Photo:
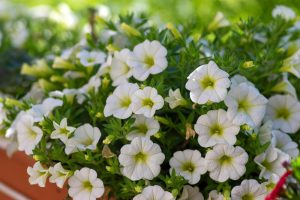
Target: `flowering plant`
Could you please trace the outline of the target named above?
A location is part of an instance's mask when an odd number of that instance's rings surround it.
[[[21,73],[35,77],[37,90],[31,91],[26,99],[21,101],[7,98],[1,100],[1,130],[11,141],[10,150],[16,148],[32,156],[37,161],[34,166],[28,168],[29,182],[44,187],[47,179],[61,188],[68,182],[68,195],[74,199],[95,199],[103,195],[105,189],[118,199],[160,199],[164,200],[183,199],[263,199],[286,170],[281,163],[299,155],[298,147],[300,122],[300,104],[297,99],[297,84],[300,72],[299,57],[300,50],[295,51],[295,35],[299,34],[299,27],[294,22],[293,17],[283,17],[283,13],[278,11],[273,13],[275,20],[266,24],[251,19],[231,25],[220,12],[211,24],[199,34],[191,31],[192,24],[185,26],[176,27],[172,24],[159,28],[149,25],[145,19],[132,16],[121,17],[118,22],[105,21],[106,27],[100,34],[92,33],[87,35],[86,39],[53,59],[44,59],[30,65],[24,64]]]

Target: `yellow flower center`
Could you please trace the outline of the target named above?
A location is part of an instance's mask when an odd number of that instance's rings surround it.
[[[141,124],[137,126],[136,127],[136,128],[140,134],[141,133],[146,134],[148,130],[148,128],[145,124]]]
[[[255,199],[252,194],[245,194],[242,198],[242,200],[255,200]]]
[[[195,167],[193,163],[189,162],[186,162],[188,163],[184,163],[182,166],[182,170],[185,171],[187,171],[191,173],[195,170]]]
[[[214,124],[216,125],[211,126],[210,131],[210,135],[219,135],[219,136],[223,134],[223,132],[222,127],[218,124]]]
[[[142,105],[145,106],[151,107],[155,104],[154,103],[150,98],[147,98],[143,100]]]
[[[226,164],[230,164],[232,162],[232,158],[230,156],[224,155],[219,159],[220,164],[222,165]]]
[[[283,107],[284,108],[279,108],[276,112],[276,118],[281,118],[285,120],[287,120],[290,116],[291,113],[290,112],[288,109]]]
[[[70,134],[69,133],[69,131],[65,128],[67,127],[64,127],[59,129],[61,134],[66,135]]]
[[[150,68],[155,64],[154,59],[152,56],[146,56],[144,60],[145,64],[147,64],[148,68]]]
[[[215,84],[215,80],[212,78],[208,76],[207,76],[200,81],[200,84],[204,89],[209,88],[213,88]]]
[[[148,155],[142,152],[138,152],[140,153],[136,154],[134,158],[136,162],[141,163],[142,161],[142,163],[146,161],[148,156],[146,156]]]
[[[240,111],[247,112],[251,106],[251,103],[246,99],[239,101],[238,104],[238,111]]]
[[[84,183],[83,181],[83,186],[86,190],[91,191],[93,188],[92,183],[91,185],[90,181],[85,181]]]
[[[131,102],[131,99],[128,97],[126,97],[122,99],[121,102],[121,107],[126,107],[126,108],[130,106]]]

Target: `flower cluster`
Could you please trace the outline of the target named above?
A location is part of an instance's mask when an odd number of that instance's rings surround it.
[[[16,148],[35,158],[37,162],[33,166],[28,168],[29,182],[44,187],[47,179],[61,188],[67,182],[69,186],[68,195],[74,199],[95,199],[101,197],[105,190],[109,191],[118,199],[201,200],[205,198],[212,199],[263,199],[278,180],[286,171],[282,163],[299,156],[300,103],[294,85],[299,81],[295,73],[300,66],[298,60],[298,52],[287,58],[288,47],[281,46],[285,35],[291,35],[296,32],[290,18],[282,17],[277,9],[273,13],[275,23],[270,25],[258,24],[264,27],[263,31],[257,31],[250,22],[236,27],[229,24],[204,31],[202,37],[190,37],[187,31],[179,31],[173,25],[160,29],[150,26],[130,15],[103,30],[113,32],[109,40],[100,39],[94,41],[89,38],[83,43],[78,44],[53,59],[45,60],[43,65],[34,64],[29,67],[31,73],[37,80],[35,84],[41,90],[39,94],[28,93],[28,100],[2,99],[0,106],[0,123],[6,137],[11,141],[10,148]],[[278,32],[276,37],[266,38],[270,27]]]

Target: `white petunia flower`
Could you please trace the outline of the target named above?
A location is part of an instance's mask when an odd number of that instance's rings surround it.
[[[294,142],[293,141],[288,134],[282,132],[277,130],[273,130],[272,133],[272,140],[271,145],[276,148],[281,150],[283,152],[287,154],[292,158],[296,158],[299,154],[298,144]]]
[[[121,171],[123,175],[134,181],[142,179],[151,180],[155,177],[160,173],[160,166],[165,158],[164,154],[161,151],[160,147],[147,138],[137,137],[132,140],[130,144],[125,145],[121,148],[121,152],[118,158],[120,163],[122,166]]]
[[[106,61],[101,65],[97,73],[96,74],[97,76],[101,76],[105,74],[108,74],[109,73],[111,69],[112,60],[112,56],[110,53],[107,57]]]
[[[260,144],[266,144],[266,143],[271,141],[272,135],[272,129],[273,125],[272,121],[266,121],[258,130],[258,136]]]
[[[127,62],[130,57],[132,53],[129,49],[124,49],[119,52],[115,52],[114,55],[114,57],[112,59],[110,72],[110,76],[113,81],[113,86],[117,86],[128,82],[128,80],[132,75],[133,71],[132,67],[127,64]]]
[[[101,197],[104,193],[104,185],[101,179],[98,178],[95,170],[85,167],[75,171],[73,176],[70,177],[68,181],[68,185],[70,186],[68,190],[68,194],[75,200],[96,200],[96,199]]]
[[[244,199],[251,200],[264,200],[266,196],[268,193],[266,188],[263,184],[259,184],[256,180],[252,179],[248,180],[243,180],[241,184],[241,185],[233,187],[232,191],[231,192],[231,199],[234,200],[246,200]]]
[[[297,95],[296,90],[292,84],[291,84],[287,78],[284,78],[284,79],[273,87],[272,88],[271,90],[274,92],[284,93],[292,96],[296,99],[297,99]]]
[[[134,104],[133,103],[134,94],[138,91],[139,88],[137,84],[127,83],[119,86],[114,90],[113,94],[112,94],[107,98],[106,103],[104,110],[104,116],[107,117],[112,115],[117,118],[121,119],[125,119],[131,116],[133,111]]]
[[[236,141],[236,136],[239,132],[240,128],[239,126],[235,125],[228,119],[227,114],[223,109],[218,109],[220,110],[212,110],[210,111],[206,114],[199,117],[196,123],[194,128],[195,128],[196,133],[198,133],[198,143],[203,147],[210,147],[216,145],[216,144],[227,143],[231,145],[234,145]]]
[[[19,121],[16,125],[17,136],[18,144],[19,144],[18,149],[21,151],[25,151],[26,154],[29,155],[33,153],[32,151],[40,141],[43,135],[43,133],[41,129],[39,127],[35,126],[34,125],[34,120],[32,116],[27,114],[25,114],[20,117]]]
[[[212,22],[209,24],[208,29],[208,30],[213,31],[219,28],[222,28],[230,25],[230,23],[227,18],[226,18],[222,12],[217,12],[217,13],[214,18]]]
[[[169,91],[169,96],[165,98],[165,100],[168,104],[169,103],[170,108],[173,109],[179,106],[186,105],[187,103],[187,102],[182,96],[180,92],[180,90],[178,87],[174,92],[171,88]]]
[[[201,153],[197,150],[193,150],[187,149],[183,151],[178,151],[174,153],[172,158],[170,159],[169,163],[171,167],[170,171],[171,173],[174,168],[176,172],[176,173],[182,176],[187,180],[189,181],[189,184],[195,184],[199,182],[202,174],[206,173],[207,170],[206,167],[204,158],[201,157]]]
[[[286,6],[282,5],[278,5],[272,10],[272,14],[273,18],[280,17],[281,17],[286,20],[291,20],[295,18],[296,16],[295,12],[290,8]]]
[[[157,74],[161,72],[167,68],[168,62],[166,57],[167,55],[167,51],[165,47],[161,45],[159,41],[151,41],[145,40],[144,42],[139,44],[134,47],[132,56],[130,58],[127,62],[129,66],[133,67],[133,74],[134,78],[140,81],[143,81],[147,79],[150,74]]]
[[[58,124],[54,121],[53,120],[53,125],[55,129],[51,134],[50,137],[53,139],[59,139],[63,142],[66,143],[66,140],[67,142],[69,136],[74,132],[76,128],[72,127],[67,125],[67,118],[63,118],[60,123],[61,124]]]
[[[231,86],[230,87],[232,88],[237,86],[241,84],[242,83],[246,83],[250,86],[251,86],[255,87],[256,86],[245,77],[241,75],[237,74],[235,75],[230,79],[231,83]]]
[[[261,172],[259,176],[261,178],[269,179],[273,176],[277,176],[276,177],[278,180],[280,176],[283,175],[286,170],[283,166],[282,163],[289,160],[289,156],[281,151],[277,149],[270,146],[266,151],[256,156],[254,160],[257,165],[261,168]]]
[[[45,187],[46,182],[49,175],[49,173],[48,169],[44,168],[41,164],[40,162],[36,162],[33,166],[34,167],[29,167],[27,168],[27,172],[30,177],[29,178],[29,182],[31,185],[38,184],[40,188],[41,187]]]
[[[162,97],[158,94],[156,89],[151,87],[145,87],[144,89],[140,90],[137,91],[134,95],[132,99],[133,105],[133,112],[136,114],[142,114],[146,117],[150,118],[154,116],[155,112],[163,107],[164,103],[164,101]]]
[[[273,128],[282,130],[283,132],[290,133],[294,133],[299,130],[300,126],[300,104],[296,99],[289,95],[275,95],[270,98],[267,106],[266,117],[267,120],[272,120],[273,122]]]
[[[34,120],[34,122],[38,122],[42,121],[44,117],[46,117],[51,113],[54,108],[62,106],[63,102],[64,101],[52,98],[46,98],[41,104],[33,105],[31,109],[27,110],[26,112],[32,116],[33,116]]]
[[[153,135],[159,131],[160,127],[159,122],[153,118],[149,118],[145,117],[142,115],[135,115],[134,118],[135,118],[135,122],[132,125],[132,131],[129,132],[126,137],[128,140],[132,140],[136,137],[145,137],[149,138]]]
[[[205,157],[205,158],[207,165],[207,169],[210,173],[210,177],[214,180],[220,182],[224,182],[229,179],[236,180],[240,178],[246,171],[245,163],[246,164],[248,160],[248,155],[243,148],[239,147],[240,146],[234,147],[233,146],[226,144],[218,144],[213,147],[213,149],[208,151]]]
[[[105,62],[105,58],[106,56],[103,52],[99,51],[93,51],[89,52],[85,50],[83,50],[78,53],[77,53],[76,57],[81,60],[80,61],[83,66],[87,67],[103,63]]]
[[[265,113],[266,108],[267,100],[264,96],[260,94],[258,90],[246,83],[242,83],[236,87],[231,88],[227,95],[225,99],[225,104],[228,108],[227,115],[232,120],[234,124],[241,125],[246,124],[254,128],[260,125]]]
[[[98,92],[99,88],[101,85],[101,80],[98,76],[94,75],[96,76],[92,76],[89,80],[89,82],[80,88],[79,89],[80,92],[86,94],[92,91],[96,93]]]
[[[101,136],[101,133],[98,127],[93,127],[89,124],[84,124],[76,129],[74,133],[74,136],[67,140],[66,142],[65,153],[68,155],[75,152],[79,151],[83,151],[87,149],[94,150],[98,149],[97,148],[97,144]]]
[[[71,175],[72,174],[71,171],[64,169],[60,162],[58,163],[57,163],[52,167],[49,168],[49,172],[51,175],[49,179],[49,182],[54,183],[60,188],[63,188],[63,186],[65,182]]]
[[[300,78],[300,49],[299,49],[291,56],[287,58],[283,61],[283,64],[281,68],[279,69],[283,72],[288,72],[294,75],[298,78]]]
[[[193,187],[189,185],[185,185],[183,188],[182,194],[181,194],[180,198],[177,199],[180,200],[204,200],[204,198],[201,192],[199,192],[199,188],[195,186],[196,187]]]
[[[4,120],[5,122],[6,119],[6,112],[3,107],[3,105],[4,104],[0,103],[0,128]]]
[[[209,192],[208,200],[224,200],[224,197],[222,193],[215,191],[217,190],[213,190]]]
[[[191,100],[195,103],[202,104],[209,102],[222,102],[225,98],[227,93],[227,89],[230,85],[229,74],[222,70],[217,66],[215,62],[211,61],[207,64],[201,65],[196,69],[188,76],[188,80],[185,86],[190,92],[190,96]]]
[[[163,190],[160,186],[156,185],[152,186],[148,186],[144,188],[141,194],[136,195],[133,199],[134,200],[175,200],[175,199],[171,193]]]
[[[66,97],[67,101],[69,102],[73,102],[74,97],[79,94],[80,94],[79,90],[77,89],[65,89],[61,91],[56,90],[51,92],[49,92],[49,96],[52,97],[57,98],[61,98]]]

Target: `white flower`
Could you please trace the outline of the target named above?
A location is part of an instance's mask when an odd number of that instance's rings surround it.
[[[49,96],[52,97],[57,98],[61,98],[61,100],[65,96],[68,102],[73,102],[75,96],[80,94],[79,89],[63,89],[62,91],[54,90],[56,91],[49,92]]]
[[[94,75],[96,76],[92,76],[89,80],[89,82],[80,88],[79,91],[86,94],[89,92],[94,91],[96,93],[98,92],[99,88],[101,85],[101,80],[98,76]]]
[[[127,64],[127,62],[132,53],[129,49],[124,49],[119,52],[115,52],[114,55],[114,56],[112,59],[110,73],[110,77],[112,78],[113,82],[113,86],[121,85],[121,84],[129,82],[128,81],[128,80],[132,75],[133,71],[132,67]]]
[[[158,94],[156,89],[151,87],[145,87],[144,89],[140,90],[137,91],[134,95],[132,99],[133,105],[133,112],[136,114],[142,114],[146,117],[150,118],[154,116],[155,112],[163,107],[164,103],[164,101],[162,97]]]
[[[49,175],[48,169],[44,168],[41,164],[40,162],[36,162],[33,166],[34,167],[29,167],[27,168],[27,172],[30,177],[29,178],[29,183],[32,185],[37,184],[41,187],[45,187],[46,181]]]
[[[65,149],[65,153],[68,154],[73,153],[77,151],[83,151],[87,149],[94,150],[97,148],[97,144],[101,136],[101,132],[100,131],[97,127],[93,127],[89,124],[84,124],[76,129],[73,137],[67,140]]]
[[[190,96],[191,100],[195,103],[202,104],[209,102],[219,102],[223,101],[227,93],[227,89],[230,85],[229,74],[222,70],[217,66],[215,62],[211,61],[207,64],[201,65],[196,69],[188,76],[188,80],[185,86],[190,92]]]
[[[59,188],[63,188],[63,186],[66,180],[71,176],[71,172],[70,171],[63,168],[60,162],[58,163],[57,163],[52,167],[49,168],[49,172],[51,175],[49,179],[49,182],[53,183],[57,183],[56,184]]]
[[[0,126],[1,128],[1,124],[4,123],[2,122],[6,120],[6,112],[3,107],[3,105],[4,104],[0,103]]]
[[[266,119],[274,121],[273,122],[273,128],[282,130],[283,132],[290,133],[294,133],[299,130],[300,126],[300,104],[296,99],[289,95],[275,95],[270,98],[267,107],[266,115]]]
[[[179,199],[177,200],[204,200],[204,198],[201,192],[199,192],[199,188],[195,186],[196,187],[193,187],[189,185],[185,185],[183,188],[182,194],[181,195]]]
[[[144,188],[141,194],[136,195],[133,199],[134,200],[175,200],[175,199],[170,192],[164,191],[160,186],[156,185],[152,186],[148,186]]]
[[[34,120],[34,122],[38,122],[42,121],[44,117],[46,117],[51,113],[53,109],[57,107],[62,106],[63,102],[64,101],[52,98],[46,98],[42,103],[42,104],[33,105],[31,109],[27,110],[26,112],[32,116],[33,116]]]
[[[121,171],[123,175],[134,181],[137,180],[144,179],[151,180],[159,174],[160,170],[160,166],[166,157],[164,155],[161,151],[160,147],[147,138],[137,137],[132,140],[130,144],[125,145],[121,148],[121,152],[118,158],[120,163],[122,166]]]
[[[40,141],[43,135],[43,133],[41,129],[39,127],[35,126],[34,125],[34,121],[32,116],[27,114],[25,114],[20,117],[19,121],[16,126],[17,135],[18,145],[19,143],[18,149],[21,151],[25,151],[26,154],[29,155],[33,153],[32,151],[35,147]]]
[[[273,18],[275,18],[279,16],[288,21],[289,20],[291,20],[295,18],[296,16],[295,12],[290,8],[286,6],[282,5],[278,5],[272,10],[272,14]]]
[[[288,155],[284,153],[277,149],[270,146],[266,151],[256,156],[254,160],[257,165],[261,168],[261,172],[259,176],[261,178],[270,179],[273,175],[277,177],[275,178],[279,179],[280,176],[283,175],[286,170],[283,166],[283,162],[288,161]]]
[[[216,145],[214,144],[227,143],[231,145],[234,145],[236,141],[236,136],[239,132],[240,128],[239,126],[235,125],[228,119],[227,114],[223,109],[218,109],[220,110],[212,110],[210,111],[206,114],[199,117],[195,125],[195,130],[198,134],[198,140],[199,144],[203,147],[210,147]]]
[[[114,90],[113,94],[112,94],[107,98],[106,103],[104,110],[104,116],[107,117],[111,115],[112,115],[117,118],[121,119],[125,119],[131,116],[133,111],[133,98],[134,94],[138,91],[139,88],[137,84],[127,83],[119,86]]]
[[[107,57],[106,61],[101,65],[97,73],[96,74],[97,76],[101,76],[110,72],[111,68],[112,60],[112,56],[110,53]]]
[[[209,195],[208,200],[224,200],[224,198],[223,194],[219,192],[219,193],[215,190],[213,190],[209,192]]]
[[[264,96],[260,94],[258,90],[246,83],[242,83],[236,87],[231,88],[227,95],[225,99],[225,103],[228,108],[227,112],[229,119],[232,119],[234,124],[241,125],[246,124],[253,127],[253,128],[259,126],[265,114],[267,100]]]
[[[272,138],[272,143],[271,141],[272,146],[276,148],[281,150],[283,152],[287,154],[293,158],[297,157],[299,154],[298,144],[292,141],[292,140],[288,134],[282,132],[277,130],[273,130],[272,133],[273,137]]]
[[[283,72],[288,72],[294,75],[298,78],[300,78],[300,49],[299,49],[291,56],[287,58],[283,61],[283,64],[280,70]]]
[[[129,132],[126,137],[129,140],[131,140],[135,138],[136,137],[140,137],[140,136],[149,138],[153,135],[159,131],[160,127],[159,122],[153,118],[149,118],[145,117],[142,115],[134,115],[135,121],[132,125],[132,131]]]
[[[271,141],[272,135],[272,129],[273,125],[272,121],[266,121],[258,130],[258,135],[260,143],[260,144],[264,144]]]
[[[241,75],[237,74],[235,75],[230,79],[231,83],[231,86],[230,87],[232,88],[237,86],[242,83],[246,83],[250,86],[251,86],[255,87],[256,86],[245,77]]]
[[[168,64],[166,56],[167,55],[167,51],[165,47],[161,45],[159,41],[151,41],[145,40],[144,42],[139,44],[134,47],[132,56],[131,57],[128,61],[128,65],[133,67],[133,74],[134,78],[140,81],[143,81],[147,79],[150,74],[157,74],[165,70]]]
[[[105,58],[106,56],[103,52],[99,51],[93,51],[89,52],[85,50],[83,50],[78,53],[77,53],[76,57],[79,59],[80,59],[81,64],[86,67],[93,66],[105,62]]]
[[[66,140],[67,142],[69,136],[74,132],[76,128],[72,127],[67,125],[67,118],[63,118],[60,123],[61,124],[57,124],[54,120],[53,123],[53,125],[55,129],[51,134],[50,137],[53,139],[59,139],[63,142],[66,143]]]
[[[52,10],[49,15],[49,19],[53,21],[61,24],[67,27],[68,28],[74,28],[78,21],[77,17],[76,16],[72,11],[68,4],[64,3],[60,3],[57,8],[57,10]]]
[[[277,83],[271,90],[274,92],[284,93],[292,96],[296,99],[297,99],[296,89],[294,87],[289,81],[287,78],[284,78],[281,82]]]
[[[240,146],[234,147],[233,146],[226,144],[218,144],[213,147],[213,149],[208,151],[205,157],[205,158],[207,165],[207,169],[210,173],[210,177],[214,180],[220,182],[224,182],[229,179],[236,180],[240,178],[246,171],[245,163],[246,164],[248,160],[248,155],[243,148],[239,147]]]
[[[176,172],[176,173],[182,176],[187,180],[189,181],[189,184],[195,184],[199,182],[202,174],[206,173],[207,170],[206,167],[204,158],[201,157],[201,153],[197,150],[193,150],[187,149],[183,151],[178,151],[174,153],[172,158],[170,159],[169,163],[171,167],[170,171],[171,173],[174,168]]]
[[[214,18],[212,22],[209,24],[208,29],[208,30],[212,31],[217,29],[220,28],[225,27],[230,25],[230,23],[226,18],[222,12],[217,12],[217,13]]]
[[[104,194],[104,186],[102,180],[97,177],[97,174],[95,170],[85,167],[75,171],[73,177],[72,175],[68,181],[68,183],[70,187],[68,191],[68,194],[75,200],[95,200],[100,197]]]
[[[169,103],[170,108],[173,109],[181,105],[186,105],[187,103],[186,101],[182,96],[180,92],[180,90],[178,87],[174,92],[171,88],[169,91],[169,96],[165,98],[165,100],[168,104]]]
[[[231,192],[231,199],[234,200],[243,200],[247,199],[260,200],[264,200],[267,194],[268,193],[266,188],[263,184],[259,184],[256,180],[252,179],[248,180],[243,180],[241,184],[241,185],[233,187],[232,191]]]

